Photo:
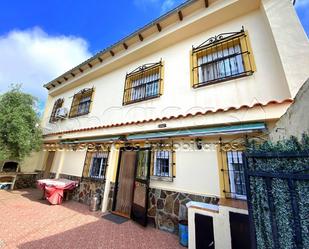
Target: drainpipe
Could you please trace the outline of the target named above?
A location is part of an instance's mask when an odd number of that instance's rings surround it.
[[[114,167],[113,167],[115,164],[114,160],[115,158],[115,146],[113,143],[110,149],[110,152],[108,160],[108,165],[106,175],[106,179],[105,183],[104,192],[102,203],[102,207],[101,211],[106,213],[108,204],[109,199],[110,185],[111,179],[112,181]]]

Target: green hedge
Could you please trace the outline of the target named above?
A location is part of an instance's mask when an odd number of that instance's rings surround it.
[[[266,142],[262,144],[258,144],[253,142],[249,143],[247,147],[247,153],[261,153],[265,154],[274,153],[285,153],[296,154],[303,153],[308,155],[304,157],[282,158],[277,157],[271,158],[248,158],[248,170],[255,171],[292,173],[298,171],[308,175],[309,162],[309,137],[304,134],[300,142],[295,137],[276,143]],[[297,248],[294,238],[295,232],[293,228],[293,219],[290,193],[288,189],[288,182],[279,178],[273,178],[271,186],[275,210],[274,215],[278,230],[278,239],[280,248],[285,249],[293,249]],[[250,177],[250,188],[252,195],[253,217],[255,226],[257,245],[257,249],[269,249],[274,248],[274,243],[272,235],[273,230],[271,225],[270,216],[270,207],[268,206],[266,184],[264,179],[260,177]],[[295,180],[296,192],[296,199],[298,203],[301,227],[303,248],[309,248],[309,181]]]

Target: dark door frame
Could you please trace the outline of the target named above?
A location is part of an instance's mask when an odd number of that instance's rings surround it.
[[[137,159],[135,169],[135,174],[134,183],[137,182],[141,183],[146,185],[146,189],[145,208],[145,216],[143,220],[134,219],[134,217],[131,218],[143,226],[146,226],[147,224],[148,203],[149,184],[150,180],[150,174],[151,156],[151,147],[145,147],[143,148],[138,148],[138,152],[140,151],[148,151],[149,161],[148,160],[147,171],[147,179],[145,180],[140,179],[136,178],[137,172],[137,170],[138,158]],[[133,187],[132,207],[131,209],[133,210],[134,206],[134,201],[135,187],[135,183]],[[138,157],[138,153],[137,154]],[[131,213],[132,215],[132,212]]]

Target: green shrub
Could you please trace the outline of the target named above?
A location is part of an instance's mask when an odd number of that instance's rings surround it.
[[[299,142],[295,137],[282,141],[276,143],[266,142],[262,144],[258,144],[253,141],[247,145],[247,153],[262,153],[266,155],[272,153],[287,153],[295,155],[297,157],[254,157],[248,159],[248,168],[252,171],[260,171],[274,173],[288,173],[292,174],[296,172],[301,172],[308,175],[309,164],[309,137],[304,134]],[[292,210],[291,194],[288,185],[288,181],[278,178],[274,178],[271,182],[271,194],[273,198],[274,206],[274,217],[278,231],[278,240],[280,248],[289,249],[297,248],[295,241],[295,232],[293,224],[294,222]],[[251,198],[253,209],[253,216],[256,234],[257,246],[258,249],[266,249],[273,248],[274,244],[272,235],[273,231],[270,218],[270,208],[268,204],[268,199],[265,178],[259,177],[250,177],[250,190],[252,194]],[[295,196],[298,204],[301,228],[303,248],[309,248],[309,182],[304,180],[298,180],[294,182],[295,184]],[[304,157],[298,157],[300,153],[308,155]]]

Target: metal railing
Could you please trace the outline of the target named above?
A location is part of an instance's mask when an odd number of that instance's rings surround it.
[[[246,35],[243,29],[239,32],[223,33],[210,38],[200,45],[192,49],[192,56],[196,54],[194,66],[192,69],[194,74],[193,81],[193,87],[195,88],[220,82],[247,76],[253,74],[252,64],[250,58],[250,52],[248,48],[247,40],[245,39]]]

